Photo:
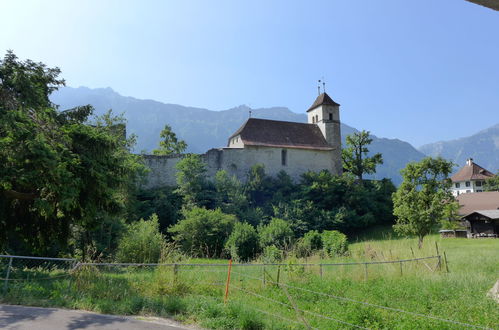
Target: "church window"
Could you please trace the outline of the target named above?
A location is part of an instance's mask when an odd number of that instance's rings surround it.
[[[482,186],[482,182],[481,181],[477,181],[476,183],[476,187],[477,186],[481,187]]]
[[[458,188],[460,188],[460,183],[455,183],[455,187]]]
[[[315,124],[315,118],[313,115],[312,119],[312,123]]]
[[[329,113],[329,120],[332,121],[333,119],[333,114],[331,113]]]
[[[318,119],[318,115],[314,116],[316,117],[316,123],[320,122],[319,121]]]
[[[466,187],[470,187],[470,181],[466,181],[466,184],[465,182]]]
[[[288,150],[285,149],[281,150],[281,162],[282,166],[286,166],[287,164],[287,151]]]

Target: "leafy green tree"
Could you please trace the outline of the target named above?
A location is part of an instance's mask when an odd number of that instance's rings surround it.
[[[194,207],[184,211],[184,219],[180,221],[169,229],[174,241],[180,244],[183,251],[194,257],[221,257],[224,251],[225,244],[230,235],[237,220],[234,215],[225,214],[219,209],[213,210],[209,210],[202,208]]]
[[[367,156],[369,151],[367,147],[374,141],[370,137],[370,132],[363,130],[364,131],[354,133],[346,137],[346,143],[347,147],[342,150],[343,168],[356,176],[361,183],[364,175],[362,174],[372,174],[376,172],[376,166],[383,163],[382,155],[378,153],[370,157]]]
[[[264,247],[274,245],[280,249],[286,249],[290,247],[294,239],[294,234],[289,223],[282,219],[276,218],[272,218],[269,224],[259,226],[258,229],[259,237],[261,246]]]
[[[246,190],[248,198],[252,207],[262,207],[271,199],[272,195],[271,179],[266,175],[265,171],[265,167],[261,164],[254,164],[251,168],[248,174],[248,179],[246,183]]]
[[[158,263],[161,255],[161,252],[165,245],[165,241],[163,236],[159,230],[159,226],[158,217],[154,214],[147,220],[141,220],[128,225],[125,233],[119,242],[116,254],[116,259],[118,262],[141,263]]]
[[[499,191],[499,171],[494,177],[490,178],[485,181],[484,190],[485,191]]]
[[[216,206],[221,208],[224,213],[233,214],[238,216],[239,219],[241,214],[242,215],[247,208],[248,204],[248,201],[244,192],[244,188],[240,181],[234,176],[229,176],[226,170],[221,170],[216,173],[214,183],[216,194]]]
[[[236,222],[234,228],[225,245],[227,250],[229,251],[232,258],[241,261],[246,261],[250,260],[258,253],[259,249],[259,238],[257,232],[254,227],[247,223]]]
[[[178,187],[177,192],[183,196],[184,200],[184,206],[188,208],[197,207],[210,206],[212,202],[212,188],[206,176],[206,166],[199,155],[195,154],[189,154],[177,163],[176,167],[177,171],[176,175],[176,179]]]
[[[161,155],[180,154],[184,152],[187,147],[187,143],[182,140],[178,140],[177,136],[172,130],[172,129],[169,125],[165,125],[163,129],[160,134],[161,139],[159,143],[159,148],[153,150],[153,155]]]
[[[96,120],[93,126],[87,124],[93,109],[89,106],[78,107],[67,111],[59,112],[49,99],[49,94],[65,83],[58,76],[60,71],[29,60],[19,61],[11,51],[0,62],[0,165],[0,247],[11,252],[14,245],[36,254],[56,254],[67,248],[74,226],[86,231],[92,231],[105,219],[118,218],[126,212],[125,205],[134,186],[134,182],[142,168],[138,158],[129,151],[134,142],[133,137],[127,140],[123,135],[123,120],[108,114]]]
[[[397,218],[394,227],[395,231],[404,235],[414,235],[418,237],[419,246],[421,249],[424,236],[428,235],[436,225],[442,221],[445,215],[446,205],[454,201],[450,188],[451,183],[448,177],[452,171],[453,163],[440,158],[435,158],[428,157],[418,162],[410,162],[401,172],[404,180],[397,190],[393,195],[394,209],[394,214]]]

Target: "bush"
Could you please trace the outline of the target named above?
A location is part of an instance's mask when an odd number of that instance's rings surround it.
[[[238,222],[235,225],[233,230],[226,243],[225,247],[229,251],[232,258],[236,260],[243,261],[247,261],[254,257],[258,251],[259,245],[259,238],[257,233],[254,227],[247,223],[242,223]]]
[[[127,226],[126,232],[119,241],[116,256],[116,260],[119,262],[146,263],[157,263],[160,257],[163,247],[165,243],[163,235],[159,232],[159,224],[157,215],[153,214],[148,220],[140,220]]]
[[[263,250],[262,261],[265,263],[275,263],[281,261],[283,258],[283,252],[279,248],[274,245],[269,245],[271,246],[266,246]]]
[[[264,247],[274,245],[279,249],[285,249],[290,246],[294,236],[294,234],[289,223],[284,220],[277,218],[272,218],[271,222],[267,225],[258,227],[259,237],[261,246]]]
[[[299,239],[295,247],[295,252],[297,257],[301,258],[310,256],[313,252],[322,249],[323,246],[321,234],[317,230],[307,232],[301,239]]]
[[[182,220],[175,225],[169,228],[169,232],[173,234],[173,238],[175,242],[179,243],[183,251],[194,257],[221,257],[223,253],[225,244],[236,222],[236,216],[223,213],[220,209],[213,210],[209,210],[202,208],[195,207],[184,211],[184,220]]]
[[[346,253],[348,249],[348,244],[346,235],[336,230],[330,231],[324,231],[321,236],[322,236],[322,242],[324,251],[327,255],[331,257],[339,255],[342,255]]]

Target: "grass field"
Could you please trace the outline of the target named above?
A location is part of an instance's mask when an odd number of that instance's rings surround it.
[[[499,305],[485,295],[499,278],[499,239],[441,239],[435,235],[426,239],[422,249],[418,251],[416,240],[374,235],[372,240],[365,236],[350,245],[350,256],[333,259],[321,259],[317,256],[302,260],[288,258],[285,266],[247,267],[233,266],[228,302],[224,305],[223,298],[227,273],[226,260],[189,260],[190,263],[211,263],[212,267],[180,266],[175,272],[173,267],[84,267],[70,276],[52,271],[50,280],[35,272],[29,281],[11,281],[7,295],[1,299],[6,303],[83,309],[115,314],[168,316],[187,323],[194,323],[206,328],[223,329],[303,329],[307,323],[311,328],[330,329],[368,328],[377,329],[464,329],[465,325],[437,320],[432,317],[488,328],[499,329]],[[341,263],[363,261],[386,261],[436,255],[436,241],[441,255],[445,251],[448,262],[438,269],[436,259],[407,263],[369,265],[366,272],[365,265],[322,266],[300,266],[296,263]],[[417,315],[378,307],[380,306],[421,314]],[[295,308],[285,305],[293,305],[306,313],[296,313]]]

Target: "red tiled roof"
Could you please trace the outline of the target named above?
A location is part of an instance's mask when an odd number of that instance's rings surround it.
[[[328,144],[318,126],[314,124],[301,123],[250,118],[229,138],[229,145],[232,138],[239,135],[245,145],[305,149],[328,150],[334,150]]]
[[[473,162],[470,163],[472,164],[463,166],[458,172],[451,177],[452,182],[474,180],[485,180],[489,178],[494,177],[494,174],[485,169],[478,165]]]
[[[321,93],[316,99],[312,105],[307,111],[308,112],[322,105],[332,105],[339,106],[339,104],[332,100],[330,96],[326,93]]]
[[[457,196],[457,200],[460,206],[459,214],[463,216],[467,215],[476,211],[484,210],[488,210],[499,209],[499,191],[495,191],[491,192],[467,193]]]

